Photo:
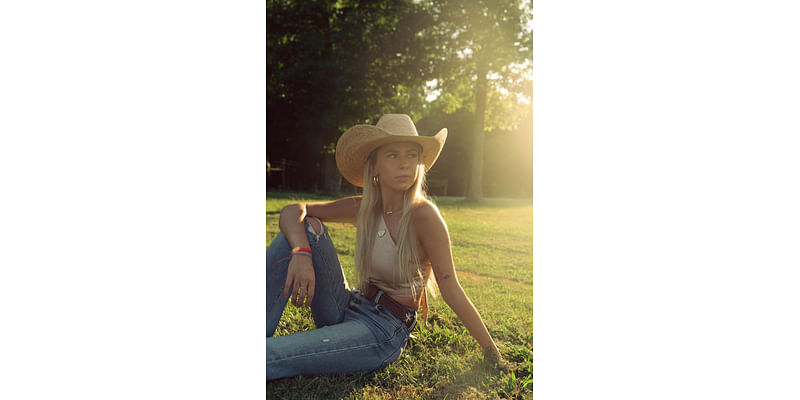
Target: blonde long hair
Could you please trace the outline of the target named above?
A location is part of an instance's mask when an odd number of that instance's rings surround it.
[[[369,157],[364,167],[364,184],[361,204],[357,215],[356,226],[355,267],[359,290],[365,294],[368,286],[370,258],[373,247],[379,220],[383,215],[381,191],[379,185],[373,183],[374,176],[372,170],[376,160],[377,148]],[[427,262],[421,266],[416,244],[418,239],[410,216],[414,206],[427,199],[427,195],[424,189],[425,185],[425,164],[419,163],[416,168],[416,177],[410,188],[403,194],[403,207],[398,229],[397,258],[399,266],[395,270],[395,279],[399,278],[411,288],[413,299],[419,300],[414,281],[420,281],[423,277],[422,271],[416,268],[417,264],[422,268],[428,268]],[[429,292],[435,296],[434,278],[432,272],[422,286],[427,287]]]

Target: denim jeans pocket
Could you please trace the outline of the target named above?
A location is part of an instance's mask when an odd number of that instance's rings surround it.
[[[381,367],[384,367],[398,360],[403,351],[405,346],[399,346],[385,359],[381,362]]]
[[[396,330],[401,330],[408,334],[408,328],[403,321],[399,319],[384,307],[380,305],[377,305],[377,310],[382,317]]]
[[[374,322],[375,326],[383,333],[384,337],[388,340],[397,334],[397,329],[395,325],[386,317],[382,311],[376,308],[372,308],[370,313],[370,317]]]
[[[381,311],[377,310],[374,304],[364,303],[356,305],[351,304],[350,309],[359,315],[359,319],[368,324],[378,340],[382,342],[386,342],[392,339],[397,334],[395,326],[385,317]]]

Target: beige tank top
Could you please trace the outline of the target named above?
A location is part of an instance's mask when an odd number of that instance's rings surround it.
[[[431,271],[430,263],[426,262],[417,265],[418,269],[422,268],[422,277],[414,280],[411,285],[404,282],[399,273],[397,263],[397,251],[396,246],[390,234],[383,218],[380,217],[376,236],[371,256],[371,263],[369,271],[369,280],[385,291],[389,295],[393,298],[398,299],[409,299],[418,305],[420,297],[424,292],[424,284],[427,280]],[[417,296],[412,297],[412,284]]]

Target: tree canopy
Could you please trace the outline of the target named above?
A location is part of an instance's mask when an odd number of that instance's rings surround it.
[[[519,1],[375,1],[267,0],[268,159],[274,162],[283,158],[303,163],[292,181],[303,182],[297,189],[316,189],[323,178],[319,170],[329,168],[335,142],[344,130],[357,123],[375,123],[381,114],[402,112],[411,115],[414,120],[465,112],[480,117],[481,121],[472,118],[472,131],[514,131],[530,111],[530,36],[527,23],[530,17],[530,8]],[[483,99],[475,89],[482,81],[484,86]],[[421,130],[422,135],[434,133]]]

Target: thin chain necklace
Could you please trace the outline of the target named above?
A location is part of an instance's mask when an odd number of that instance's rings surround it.
[[[395,212],[402,210],[402,206],[401,208],[395,210],[385,211],[386,216],[387,215],[390,215],[394,213]]]

